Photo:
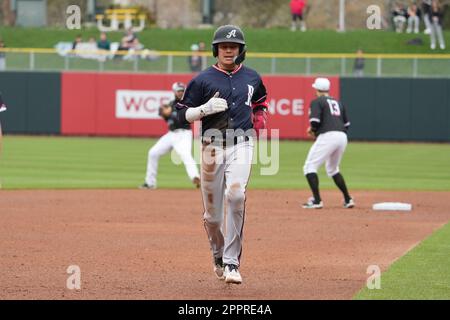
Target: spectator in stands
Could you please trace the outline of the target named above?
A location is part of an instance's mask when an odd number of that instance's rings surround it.
[[[431,12],[432,0],[423,0],[422,4],[423,20],[424,18],[425,28],[424,33],[426,34],[430,34],[431,32]]]
[[[4,71],[6,68],[6,53],[1,51],[0,52],[0,71]],[[0,49],[6,48],[5,47],[4,40],[0,39]]]
[[[395,3],[393,11],[392,10],[393,19],[395,30],[398,33],[402,33],[405,25],[406,21],[407,12],[406,11],[401,4],[397,2],[398,3]]]
[[[102,32],[100,36],[100,40],[97,43],[97,45],[98,49],[102,50],[106,50],[109,51],[110,49],[110,42],[107,38],[107,36],[105,32]]]
[[[357,56],[354,62],[354,66],[353,71],[355,77],[363,77],[364,75],[365,59],[363,55],[363,51],[360,49],[358,49],[357,52]]]
[[[127,31],[123,38],[122,37],[120,48],[119,46],[119,50],[128,50],[133,47],[136,42],[137,37],[135,33],[133,31],[131,27],[127,30]]]
[[[419,34],[420,22],[420,18],[421,12],[417,5],[413,2],[408,8],[408,24],[406,32],[409,33],[413,32],[413,29],[415,34]]]
[[[140,42],[138,38],[136,37],[135,37],[130,45],[130,49],[137,50],[142,50],[144,47]]]
[[[441,50],[445,50],[446,47],[442,29],[443,17],[443,11],[438,0],[433,0],[432,4],[431,13],[431,34],[430,32],[431,40],[431,49],[434,50],[436,49],[436,38],[437,36],[439,42],[440,48]]]
[[[307,31],[306,30],[306,25],[304,19],[304,10],[307,4],[307,0],[291,0],[290,5],[291,12],[292,16],[292,20],[291,31],[296,31],[297,27],[297,21],[301,22],[300,23],[300,27],[299,29],[303,32]]]
[[[188,63],[191,71],[194,72],[200,72],[202,69],[202,57],[198,54],[199,52],[199,45],[197,44],[193,44],[191,47],[192,54],[188,58]]]
[[[72,45],[72,50],[76,50],[78,45],[82,42],[82,37],[79,33],[79,35],[77,35]]]

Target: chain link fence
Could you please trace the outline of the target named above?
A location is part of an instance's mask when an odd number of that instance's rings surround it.
[[[363,55],[364,61],[364,68],[362,74],[356,75],[354,68],[355,59],[359,57],[352,54],[291,54],[269,53],[253,54],[247,54],[246,65],[255,69],[262,74],[299,75],[315,75],[319,74],[349,76],[388,77],[450,77],[450,54],[415,55],[383,54],[385,55],[367,54]],[[9,49],[0,50],[0,60],[4,58],[3,71],[85,71],[118,72],[167,73],[191,73],[189,58],[192,52],[166,52],[162,51],[118,52],[112,54],[108,52],[94,51],[89,52],[71,51],[63,55],[59,54],[54,49]],[[208,53],[203,53],[200,58],[205,66],[212,65],[216,60]]]

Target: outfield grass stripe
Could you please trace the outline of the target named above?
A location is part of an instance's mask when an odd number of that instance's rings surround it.
[[[4,136],[3,156],[0,160],[0,176],[3,188],[10,189],[37,187],[42,188],[72,188],[95,187],[102,188],[106,185],[117,188],[127,188],[142,183],[145,173],[148,151],[157,139],[124,138],[48,137],[42,136]],[[351,142],[344,157],[341,169],[351,190],[359,189],[370,190],[450,190],[450,173],[447,169],[450,156],[450,146],[446,144],[415,144],[369,143]],[[284,189],[307,189],[308,185],[303,175],[303,164],[312,141],[281,141],[280,146],[279,172],[273,176],[260,176],[260,168],[269,166],[257,164],[253,167],[249,187],[257,189],[265,188]],[[170,154],[160,158],[158,181],[159,186],[170,188],[187,188],[192,186],[187,177],[184,166],[172,164]],[[321,189],[334,189],[335,185],[322,168],[319,172]],[[106,184],[101,181],[108,178],[115,179],[113,183]],[[431,160],[429,154],[434,154]]]
[[[380,300],[403,299],[413,300],[420,299],[450,299],[450,222],[432,235],[394,263],[381,277],[381,289],[377,290],[371,290],[364,288],[353,298],[359,300],[374,299]]]

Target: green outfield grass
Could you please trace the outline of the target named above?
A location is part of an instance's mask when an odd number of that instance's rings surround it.
[[[429,46],[429,36],[422,34],[398,34],[392,31],[381,31],[357,30],[340,33],[330,30],[310,30],[304,33],[300,32],[292,32],[287,28],[261,29],[254,29],[244,28],[246,38],[250,52],[289,52],[294,53],[298,52],[313,53],[354,53],[359,47],[368,53],[431,53]],[[69,30],[61,28],[17,28],[0,27],[0,37],[4,39],[7,47],[51,48],[60,41],[73,41],[77,35],[81,34],[86,41],[91,37],[99,38],[99,31],[95,28],[76,30]],[[148,48],[160,50],[189,51],[191,44],[203,41],[208,45],[211,41],[214,29],[163,29],[151,28],[139,33],[140,41]],[[107,34],[111,41],[120,41],[123,32],[112,32]],[[407,45],[407,41],[417,37],[423,40],[424,45],[420,46]],[[444,35],[447,43],[450,43],[450,32],[446,31]],[[443,53],[438,49],[436,53]],[[450,47],[445,52],[450,52]]]
[[[157,140],[140,138],[116,138],[20,136],[4,136],[2,155],[0,162],[0,178],[4,189],[45,188],[134,188],[143,182],[148,150]],[[450,173],[448,166],[450,155],[450,145],[446,144],[357,143],[350,142],[341,166],[341,170],[346,178],[350,189],[405,190],[450,190]],[[280,145],[280,157],[279,170],[276,175],[266,176],[260,175],[261,164],[253,166],[250,188],[307,189],[307,184],[302,173],[302,167],[312,141],[282,141]],[[169,154],[160,159],[158,186],[162,188],[193,188],[182,165],[173,165]],[[332,180],[327,178],[322,170],[320,174],[322,189],[335,188]]]
[[[360,300],[367,299],[405,299],[409,300],[424,299],[450,299],[450,224],[447,224],[411,251],[394,263],[389,270],[381,275],[381,288],[378,290],[364,288],[354,298]]]

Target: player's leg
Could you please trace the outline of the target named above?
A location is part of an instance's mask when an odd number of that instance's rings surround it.
[[[303,205],[304,208],[314,208],[318,209],[323,207],[322,200],[320,195],[319,186],[319,179],[317,173],[320,166],[325,162],[329,155],[333,151],[330,151],[330,145],[327,138],[326,139],[327,134],[321,134],[310,149],[303,168],[304,174],[307,180],[311,190],[313,194],[313,199],[309,199],[308,202]]]
[[[307,31],[306,30],[306,21],[305,23],[303,12],[302,12],[299,17],[300,23],[300,30],[303,32]]]
[[[420,18],[417,16],[415,16],[414,20],[415,22],[414,33],[417,34],[419,33],[420,25]]]
[[[424,33],[426,34],[430,34],[431,32],[431,23],[430,19],[429,14],[424,14],[423,20],[424,18],[425,28]]]
[[[212,251],[214,260],[214,272],[219,279],[223,279],[223,265],[224,239],[222,227],[224,216],[223,193],[224,195],[224,151],[222,147],[206,146],[202,146],[201,177],[201,189],[204,208],[204,225]]]
[[[408,17],[407,22],[407,28],[406,32],[409,33],[411,33],[413,28],[414,18],[415,17],[412,16]]]
[[[291,30],[292,31],[296,31],[296,21],[298,16],[296,14],[292,14]]]
[[[436,47],[436,32],[435,23],[433,22],[434,23],[430,23],[430,40],[431,42],[430,47],[433,51]]]
[[[326,162],[326,167],[327,175],[333,178],[333,180],[342,193],[344,197],[344,207],[349,208],[354,206],[353,200],[350,195],[347,188],[344,178],[340,172],[339,165],[341,161],[347,145],[347,138],[346,133],[336,132],[332,134],[334,135],[333,140],[336,144],[336,148],[332,154],[331,154]]]
[[[246,141],[226,149],[226,155],[225,178],[226,186],[225,197],[227,206],[226,227],[226,232],[224,252],[224,258],[226,282],[239,284],[243,281],[239,271],[241,252],[242,254],[243,232],[245,213],[246,189],[250,175],[253,155],[253,141]]]
[[[159,158],[170,151],[172,147],[172,132],[168,132],[168,133],[162,136],[153,147],[149,149],[148,155],[147,168],[145,180],[145,184],[141,187],[156,188],[157,182],[156,177],[157,179],[157,174]]]
[[[192,156],[192,140],[193,136],[191,130],[176,130],[175,134],[173,147],[175,151],[180,157],[185,166],[186,171],[191,181],[198,187],[200,186],[200,175],[195,161]]]
[[[442,26],[440,24],[436,23],[435,24],[435,28],[439,43],[440,47],[440,49],[445,50],[446,46],[445,45],[445,41],[443,35]]]

